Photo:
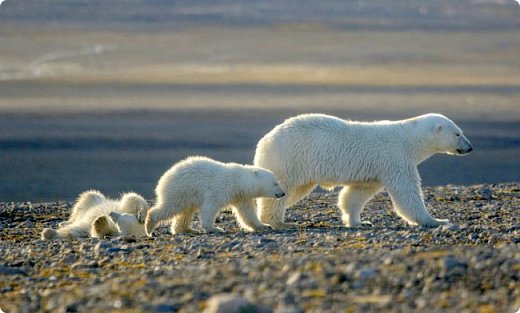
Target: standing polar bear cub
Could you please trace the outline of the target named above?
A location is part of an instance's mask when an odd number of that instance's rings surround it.
[[[133,193],[126,193],[118,200],[107,199],[100,191],[91,190],[81,193],[72,209],[71,215],[68,221],[60,223],[60,227],[56,230],[45,228],[42,232],[41,240],[63,239],[72,238],[91,237],[102,238],[106,236],[145,236],[144,223],[148,208],[148,204],[140,195]]]
[[[384,188],[389,192],[396,212],[410,224],[435,227],[449,221],[433,218],[426,209],[423,199],[417,165],[436,153],[462,155],[472,151],[472,146],[459,127],[445,116],[438,114],[428,114],[405,120],[395,121],[363,122],[346,121],[335,117],[321,114],[305,114],[288,119],[264,136],[259,142],[256,150],[254,164],[270,170],[279,178],[282,187],[288,194],[283,200],[258,199],[259,217],[261,221],[275,228],[283,228],[291,225],[284,222],[285,210],[312,191],[318,185],[330,189],[339,186],[344,186],[339,195],[338,205],[342,212],[343,220],[346,225],[352,227],[364,224],[359,217],[363,207],[373,196]]]
[[[214,226],[215,220],[219,210],[227,205],[231,205],[241,227],[247,230],[262,230],[268,227],[258,220],[255,204],[253,199],[261,197],[272,198],[280,198],[285,195],[273,173],[262,168],[234,163],[223,163],[204,157],[189,157],[170,168],[160,179],[156,188],[157,204],[149,210],[145,224],[146,231],[149,236],[157,224],[162,221],[172,220],[171,233],[176,234],[186,232],[196,232],[189,227],[194,213],[198,209],[201,224],[206,232],[222,232],[222,229]]]

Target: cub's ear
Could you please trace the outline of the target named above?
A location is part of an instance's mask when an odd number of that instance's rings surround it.
[[[443,128],[442,124],[436,124],[434,127],[434,131],[437,132],[439,132],[443,130]]]
[[[116,212],[111,212],[109,215],[112,220],[116,225],[117,223],[117,222],[121,216],[121,214]]]
[[[259,176],[259,171],[258,170],[254,170],[254,172],[255,176]]]

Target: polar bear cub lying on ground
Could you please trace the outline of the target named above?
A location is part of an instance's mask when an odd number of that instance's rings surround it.
[[[241,227],[246,230],[253,231],[266,229],[268,226],[260,222],[257,216],[254,198],[282,198],[285,194],[273,173],[265,169],[258,167],[233,163],[223,163],[204,157],[195,156],[186,159],[178,163],[168,170],[160,179],[156,188],[157,202],[149,211],[145,223],[146,231],[149,236],[158,222],[172,220],[171,233],[176,234],[186,232],[195,232],[190,226],[194,214],[198,209],[201,224],[206,232],[222,232],[222,229],[214,226],[216,217],[220,209],[230,205]]]
[[[149,207],[147,203],[140,195],[133,193],[126,193],[118,200],[107,199],[103,194],[98,191],[88,191],[81,194],[72,209],[71,215],[68,221],[60,223],[60,227],[56,230],[47,228],[42,231],[42,240],[88,237],[102,238],[106,236],[145,236],[144,221]]]

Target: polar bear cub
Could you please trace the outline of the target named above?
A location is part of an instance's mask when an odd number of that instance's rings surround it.
[[[106,236],[145,236],[144,221],[149,207],[147,203],[140,195],[133,193],[126,193],[118,200],[107,199],[101,192],[92,190],[92,191],[83,192],[79,197],[72,209],[71,215],[68,221],[62,222],[57,230],[47,228],[43,230],[41,236],[42,240],[89,237],[102,238]]]
[[[410,224],[432,227],[447,223],[449,221],[432,217],[424,204],[417,165],[437,153],[445,153],[455,155],[463,155],[473,150],[472,146],[459,127],[443,115],[431,113],[404,120],[393,121],[361,122],[348,121],[332,116],[320,114],[305,114],[288,119],[268,133],[259,141],[255,155],[254,164],[270,170],[279,178],[281,185],[287,192],[287,196],[282,200],[258,199],[259,220],[275,228],[281,228],[292,226],[284,222],[285,210],[307,195],[318,185],[330,189],[339,186],[344,187],[339,195],[338,205],[342,213],[345,225],[351,227],[369,223],[361,221],[360,214],[366,203],[377,193],[385,187],[391,197],[396,213]]]
[[[144,225],[149,236],[159,222],[171,220],[171,233],[176,234],[186,232],[195,232],[190,226],[194,214],[198,209],[201,224],[206,232],[222,232],[222,229],[214,226],[216,217],[220,209],[230,205],[241,227],[249,231],[264,230],[267,226],[258,220],[254,198],[264,197],[269,198],[282,198],[285,194],[273,173],[265,169],[258,167],[233,163],[222,163],[206,157],[192,156],[174,165],[161,177],[156,188],[157,203],[149,211]]]

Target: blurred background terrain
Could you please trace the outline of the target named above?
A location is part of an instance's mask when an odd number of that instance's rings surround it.
[[[0,7],[0,201],[38,201],[71,200],[84,190],[94,188],[112,196],[124,191],[136,191],[151,199],[158,179],[172,164],[189,155],[202,154],[224,161],[251,163],[256,143],[264,134],[286,118],[300,113],[319,112],[359,120],[400,119],[429,112],[443,113],[461,126],[476,149],[467,157],[436,156],[419,166],[425,185],[492,183],[520,180],[520,6],[513,0],[410,1],[406,0],[378,1],[174,1],[156,0],[152,1],[6,0]]]

